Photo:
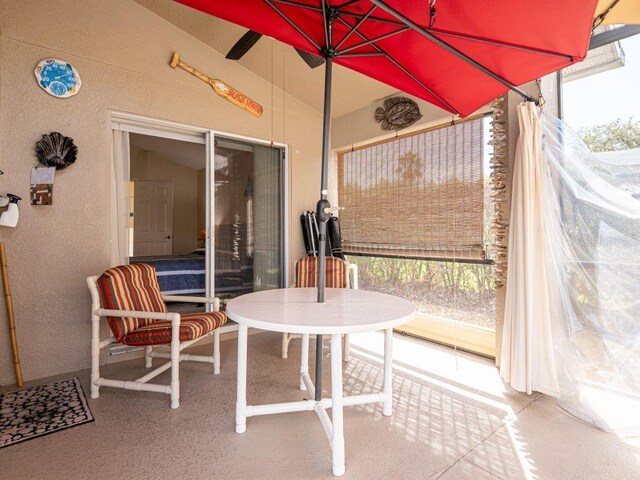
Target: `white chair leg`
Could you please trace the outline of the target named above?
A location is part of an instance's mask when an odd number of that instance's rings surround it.
[[[392,357],[393,330],[390,328],[385,330],[384,335],[384,373],[383,388],[385,399],[383,406],[383,416],[391,416],[393,404],[392,399],[393,392],[392,387],[393,378],[392,377],[392,366],[393,362]]]
[[[219,329],[215,329],[213,335],[213,342],[214,372],[216,375],[220,373],[220,333]]]
[[[178,316],[178,321],[172,321],[172,332],[170,352],[171,358],[171,408],[175,409],[179,407],[180,392],[179,391],[179,373],[180,351],[180,343],[179,336],[180,322]]]
[[[343,361],[345,362],[349,362],[351,358],[350,355],[350,345],[349,334],[344,334],[343,338],[344,346]]]
[[[343,397],[342,354],[341,349],[342,339],[340,334],[331,335],[331,376],[332,398],[332,436],[331,440],[333,471],[334,476],[342,476],[345,472],[345,447],[343,425]]]
[[[308,374],[309,368],[309,334],[303,334],[301,341],[301,353],[300,376],[300,390],[306,390],[306,387],[302,379],[302,375],[306,373]]]
[[[289,358],[288,357],[288,350],[289,340],[288,333],[283,333],[282,340],[282,350],[281,355],[283,359]]]
[[[242,433],[246,431],[246,412],[247,402],[246,397],[247,375],[247,345],[248,329],[246,325],[240,324],[238,330],[238,344],[237,355],[238,353],[237,380],[236,425],[235,429],[237,433]]]
[[[92,367],[91,374],[91,398],[95,399],[99,397],[99,387],[95,384],[100,377],[99,369],[100,343],[100,339],[99,332],[100,328],[98,316],[92,314],[92,329],[91,352],[91,363]],[[94,311],[100,306],[92,305],[92,310]]]
[[[151,355],[153,347],[152,346],[149,346],[145,347],[145,367],[147,368],[151,368],[152,366],[152,357]]]

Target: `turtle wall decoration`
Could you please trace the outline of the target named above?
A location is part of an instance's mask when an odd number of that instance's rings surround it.
[[[376,122],[381,123],[382,130],[395,131],[409,127],[423,117],[416,102],[409,98],[405,97],[392,97],[385,100],[382,107],[378,107],[375,111],[375,118]]]

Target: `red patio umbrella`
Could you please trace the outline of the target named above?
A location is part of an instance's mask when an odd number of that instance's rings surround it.
[[[334,0],[330,1],[314,0],[177,0],[181,3],[271,37],[320,57],[329,56],[336,63],[354,70],[436,105],[449,112],[465,116],[500,95],[513,86],[522,84],[583,59],[586,54],[597,0],[494,0],[487,2],[472,0]],[[327,47],[328,33],[324,30],[325,19],[331,27],[331,46]]]
[[[321,194],[317,209],[320,222],[320,253],[324,248],[330,206],[327,197],[327,170],[329,149],[332,64],[337,63],[427,101],[453,114],[466,116],[511,88],[529,101],[536,101],[517,86],[584,59],[587,51],[597,0],[494,0],[490,1],[464,0],[217,0],[176,0],[182,3],[252,30],[236,45],[236,58],[245,52],[264,34],[325,60],[325,86]],[[318,302],[324,301],[324,256],[320,254]],[[320,399],[321,348],[316,349],[316,400]]]

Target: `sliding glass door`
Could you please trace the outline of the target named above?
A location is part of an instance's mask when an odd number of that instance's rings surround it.
[[[220,297],[223,305],[236,296],[260,290],[285,287],[287,281],[285,265],[287,256],[286,187],[286,151],[284,146],[217,133],[211,130],[177,124],[129,114],[112,113],[113,146],[111,240],[111,265],[140,262],[150,264],[156,268],[162,293],[174,295],[203,295]],[[190,309],[204,307],[190,305]]]
[[[285,287],[285,201],[285,163],[284,149],[216,135],[214,143],[213,168],[214,191],[212,224],[214,228],[214,261],[211,291],[225,303],[236,296],[254,291]]]

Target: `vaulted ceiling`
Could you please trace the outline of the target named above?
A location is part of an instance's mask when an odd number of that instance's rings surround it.
[[[286,92],[318,111],[322,111],[323,102],[324,68],[310,69],[297,54],[293,48],[264,36],[239,62],[245,67],[280,88],[284,88]],[[135,0],[135,1],[198,39],[224,55],[247,30],[241,27],[200,12],[170,0]],[[366,106],[385,97],[395,94],[397,90],[360,74],[336,65],[334,69],[334,76],[332,106],[332,117],[336,118]],[[216,72],[220,77],[223,73]]]

